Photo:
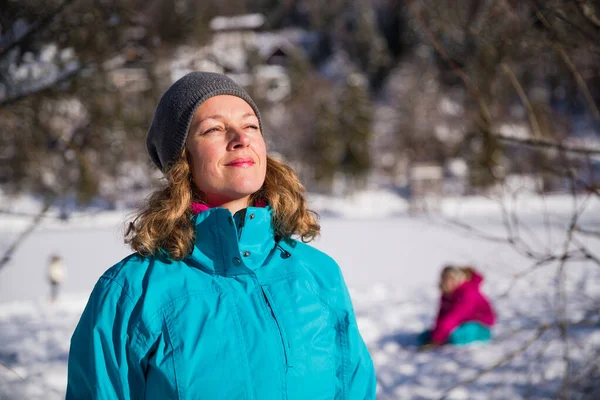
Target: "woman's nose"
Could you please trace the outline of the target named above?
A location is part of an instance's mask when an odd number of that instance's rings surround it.
[[[231,139],[229,144],[232,150],[233,149],[248,147],[250,144],[250,137],[247,132],[242,129],[234,126],[231,130]]]

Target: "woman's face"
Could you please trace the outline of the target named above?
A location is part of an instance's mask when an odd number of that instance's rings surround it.
[[[213,96],[200,105],[193,116],[186,142],[186,146],[190,157],[192,173],[195,185],[204,195],[209,206],[223,206],[229,209],[228,202],[240,205],[234,208],[240,209],[248,205],[249,196],[259,190],[264,183],[266,172],[266,149],[264,140],[259,127],[258,119],[250,105],[240,98],[228,95]]]

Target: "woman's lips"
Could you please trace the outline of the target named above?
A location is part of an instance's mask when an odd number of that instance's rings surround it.
[[[227,164],[226,165],[226,166],[241,167],[249,167],[253,165],[254,165],[254,161],[251,159],[237,159]]]

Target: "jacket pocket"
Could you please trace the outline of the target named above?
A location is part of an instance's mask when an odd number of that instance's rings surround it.
[[[288,368],[286,375],[286,383],[289,400],[330,400],[335,397],[337,364],[336,357],[339,352],[336,348],[335,314],[316,296],[309,280],[296,277],[292,279],[286,279],[275,281],[263,286],[265,297],[269,302],[277,321],[286,353]]]
[[[288,368],[292,367],[290,360],[290,343],[284,327],[282,321],[278,308],[268,287],[264,285],[261,287],[266,304],[270,311],[272,315],[278,330],[282,344],[284,359],[285,367],[286,372]]]

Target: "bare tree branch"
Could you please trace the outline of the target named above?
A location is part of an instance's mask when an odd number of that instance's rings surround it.
[[[583,247],[568,253],[569,254],[553,255],[549,255],[541,259],[537,259],[530,267],[513,275],[509,287],[498,297],[507,297],[517,281],[550,264],[557,261],[561,262],[564,261],[572,261],[574,262],[579,261],[594,260],[594,255],[590,253],[588,249]]]
[[[24,378],[13,369],[4,363],[0,361],[0,366],[1,366],[8,370],[14,374],[20,379],[23,380]]]
[[[59,76],[56,80],[49,82],[44,85],[27,91],[27,90],[22,91],[14,96],[3,99],[0,100],[0,106],[4,106],[12,104],[17,102],[23,98],[36,94],[57,86],[58,85],[69,80],[78,75],[84,70],[84,65],[79,65],[78,67],[68,71]]]
[[[563,358],[566,370],[563,377],[563,381],[560,393],[561,397],[568,398],[570,383],[571,360],[570,356],[569,345],[567,311],[566,312],[567,302],[567,298],[565,268],[567,259],[566,256],[569,252],[569,249],[573,240],[573,233],[579,219],[591,197],[587,196],[579,207],[577,207],[576,201],[576,194],[573,190],[573,194],[574,210],[563,246],[563,252],[564,257],[561,258],[559,266],[557,270],[556,298],[557,304],[557,325],[564,344],[563,351]]]
[[[515,239],[511,238],[507,238],[503,236],[495,236],[479,230],[468,224],[454,219],[447,218],[442,218],[441,221],[453,226],[461,228],[477,237],[481,238],[485,240],[493,242],[502,243],[513,244]]]
[[[593,33],[589,32],[580,25],[575,23],[570,19],[564,16],[562,12],[553,13],[555,17],[566,23],[574,29],[582,34],[592,43],[597,41],[597,36]],[[573,3],[580,4],[580,0],[577,0]],[[586,18],[587,18],[584,13],[581,14]]]
[[[26,230],[25,229],[9,247],[4,253],[0,261],[0,269],[10,262],[13,254],[16,250],[22,243],[34,230],[38,226],[49,209],[51,205],[51,200],[47,199],[44,205],[40,211],[32,221]]]
[[[558,175],[569,179],[575,204],[568,227],[561,226],[561,232],[566,234],[560,249],[554,249],[550,235],[546,246],[537,247],[537,240],[532,242],[515,209],[508,203],[501,204],[502,221],[506,229],[504,236],[486,233],[462,221],[450,220],[444,221],[485,240],[512,245],[514,250],[534,261],[528,269],[513,276],[507,295],[518,280],[539,269],[557,265],[556,276],[555,297],[550,296],[544,308],[556,310],[554,322],[537,322],[536,335],[521,347],[469,379],[454,385],[445,391],[441,398],[449,396],[451,391],[460,386],[466,386],[500,366],[509,362],[517,355],[525,351],[548,330],[555,329],[563,344],[563,358],[566,368],[562,382],[561,395],[567,397],[574,389],[572,378],[575,362],[569,329],[579,323],[567,319],[567,300],[572,301],[574,294],[567,291],[566,278],[568,266],[575,262],[584,262],[586,266],[592,262],[600,266],[600,258],[581,243],[577,243],[576,233],[580,233],[580,218],[593,193],[600,198],[600,188],[578,175],[580,161],[585,157],[600,155],[600,147],[572,142],[552,140],[544,138],[541,124],[525,89],[508,63],[500,63],[500,69],[508,79],[527,111],[532,137],[522,138],[497,133],[487,125],[481,129],[490,132],[493,137],[501,141],[512,143],[522,148],[529,147],[537,151],[552,150],[558,152],[560,165],[556,168]],[[413,0],[408,2],[409,10],[434,49],[461,81],[470,95],[478,102],[482,120],[491,122],[490,108],[493,102],[485,98],[486,81],[481,86],[467,73],[469,67],[461,67],[457,65],[438,39],[441,35],[433,28],[437,21],[427,21],[420,3]],[[559,58],[565,65],[594,118],[600,119],[600,111],[582,74],[567,52],[568,46],[563,44],[558,32],[544,14],[552,12],[570,24],[574,24],[553,2],[553,8],[543,9],[537,0],[532,0],[537,18],[549,33],[549,40],[543,48],[545,54],[549,48],[555,55],[551,58]],[[477,41],[477,45],[489,55],[494,55],[485,61],[498,63],[503,52],[509,44],[491,40],[471,29],[470,34]],[[587,196],[581,204],[577,204],[578,198],[574,190],[584,187],[587,191]],[[467,28],[478,10],[467,6]],[[581,38],[580,32],[589,37],[591,31],[587,25],[585,31],[579,29],[577,37]],[[546,217],[544,221],[549,236],[552,226]],[[586,4],[588,13],[593,10]],[[494,70],[488,66],[488,72]]]
[[[580,246],[579,250],[584,257],[588,260],[592,261],[593,262],[598,266],[600,267],[600,256],[597,255],[593,253],[577,239],[574,239],[575,242],[580,245]]]
[[[518,217],[515,205],[512,211],[509,211],[503,201],[499,200],[498,202],[502,212],[502,216],[507,233],[509,238],[513,239],[513,243],[518,252],[531,257],[535,252],[532,246],[528,245],[521,236],[521,229],[526,230],[530,238],[534,239],[540,247],[544,246],[540,240],[534,235],[533,231],[526,226]],[[519,191],[514,191],[511,196],[512,201],[516,204]],[[546,252],[551,254],[552,250],[546,246]]]
[[[568,260],[573,261],[581,261],[589,259],[588,253],[584,253],[582,250],[571,251],[566,254],[555,254],[541,253],[532,249],[530,246],[519,237],[507,232],[507,237],[492,235],[477,229],[469,224],[454,219],[446,218],[440,218],[442,222],[452,226],[460,228],[476,237],[492,242],[510,244],[519,254],[532,259],[537,260],[530,269],[515,275],[515,280],[523,277],[531,273],[535,269],[542,267],[556,261]]]
[[[505,64],[503,64],[504,71],[508,76],[527,109],[534,133],[539,138],[517,138],[497,133],[492,134],[500,140],[513,142],[532,147],[551,148],[571,153],[590,155],[600,155],[600,149],[592,149],[576,146],[563,144],[559,142],[541,138],[539,124],[536,118],[530,103],[527,99],[524,91],[514,76]],[[413,1],[408,1],[409,9],[410,9],[436,50],[463,82],[469,92],[478,100],[482,113],[486,116],[492,118],[487,105],[484,101],[478,88],[469,77],[450,57],[428,27],[420,11]],[[595,116],[600,119],[600,112],[596,106],[586,85],[576,68],[562,48],[555,42],[556,50],[573,74],[579,86],[590,105]],[[540,18],[546,18],[538,11]],[[547,29],[553,29],[548,22]]]
[[[452,59],[447,53],[443,47],[436,38],[427,25],[419,9],[413,0],[409,0],[407,3],[410,9],[438,53],[446,62],[454,72],[458,75],[465,85],[466,89],[472,94],[474,98],[478,100],[481,112],[486,120],[491,120],[491,113],[481,94],[479,88],[474,84],[470,78]]]
[[[585,229],[579,226],[575,228],[576,233],[577,232],[587,236],[597,237],[596,238],[600,239],[600,231],[597,231]]]
[[[594,100],[592,95],[585,81],[577,69],[577,68],[561,45],[557,43],[554,43],[553,47],[575,78],[576,82],[579,87],[591,110],[592,114],[596,119],[600,119],[600,111],[597,105]]]
[[[535,332],[533,336],[519,347],[498,360],[489,366],[479,371],[477,374],[470,378],[456,383],[445,390],[440,397],[440,400],[447,398],[454,389],[463,386],[467,386],[481,378],[483,376],[506,364],[519,355],[526,351],[547,332],[556,327],[556,322],[541,323],[535,330]],[[587,319],[576,321],[567,321],[568,326],[573,327],[593,327],[597,326],[598,322],[597,320]],[[519,332],[522,332],[529,328],[515,330],[512,334]]]
[[[525,107],[526,107],[531,126],[535,137],[539,138],[543,137],[537,117],[535,113],[532,105],[527,96],[525,92],[511,68],[506,64],[502,64],[502,69],[508,77],[520,98]]]
[[[550,324],[545,324],[540,326],[530,340],[526,342],[520,347],[498,360],[493,364],[477,373],[476,375],[469,379],[457,383],[446,389],[440,398],[440,400],[447,398],[451,391],[459,387],[468,385],[476,381],[485,375],[510,361],[517,356],[525,351],[534,343],[547,331],[553,326]]]
[[[590,148],[566,144],[548,139],[524,138],[520,138],[497,133],[492,133],[495,137],[501,140],[515,143],[526,146],[541,148],[547,148],[554,149],[569,153],[573,153],[587,155],[600,155],[600,148]]]
[[[575,2],[582,15],[587,18],[587,20],[598,28],[600,28],[600,17],[597,16],[594,11],[593,6],[583,1],[577,1]]]
[[[593,98],[586,83],[574,64],[571,60],[561,44],[558,41],[558,35],[555,29],[542,12],[536,0],[535,2],[538,8],[536,16],[552,34],[557,39],[551,43],[554,50],[559,56],[573,75],[579,88],[587,102],[593,115],[596,119],[600,119],[600,111]]]
[[[74,2],[74,0],[66,0],[53,10],[50,13],[34,23],[25,34],[14,40],[5,48],[0,50],[0,59],[4,58],[12,49],[22,44],[50,23],[51,23],[53,19],[63,11],[65,7]]]

